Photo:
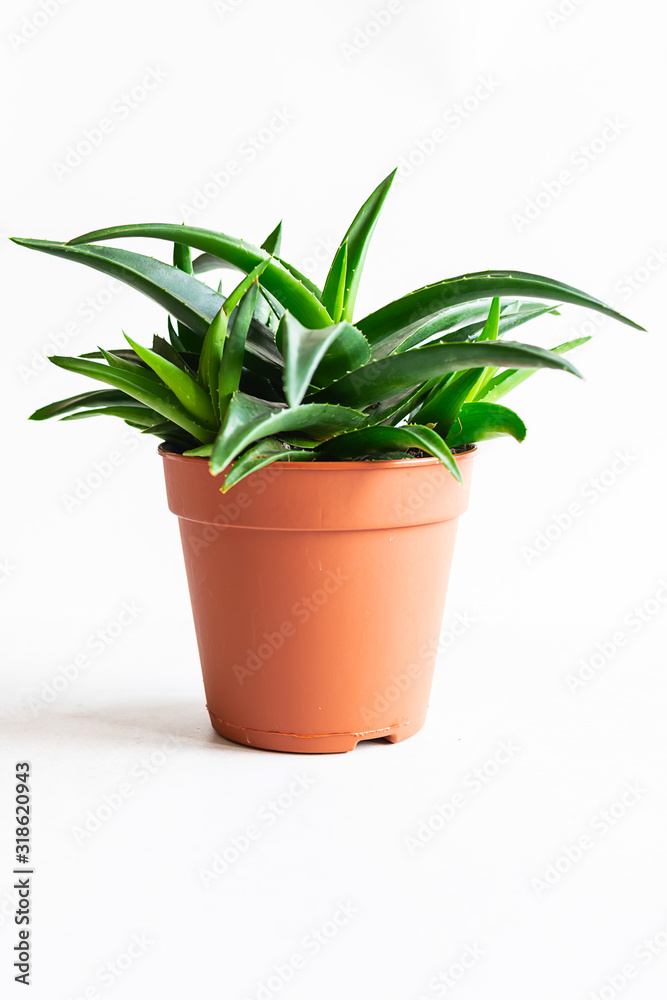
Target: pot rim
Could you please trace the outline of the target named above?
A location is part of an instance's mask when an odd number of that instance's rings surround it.
[[[282,470],[293,469],[297,470],[330,471],[338,471],[344,468],[372,471],[376,469],[407,468],[415,468],[441,465],[439,459],[433,456],[428,458],[412,458],[389,460],[368,461],[346,460],[321,462],[299,461],[288,462],[284,461],[276,462]],[[188,463],[208,463],[208,459],[201,456],[187,456],[169,449],[164,443],[158,447],[158,453],[161,457]],[[477,446],[473,445],[467,451],[454,454],[456,462],[471,456],[477,452]]]

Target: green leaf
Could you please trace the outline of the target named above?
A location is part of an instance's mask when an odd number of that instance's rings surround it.
[[[494,341],[498,339],[500,312],[500,298],[494,297],[492,301],[488,316],[478,341]]]
[[[304,431],[314,440],[324,440],[344,430],[360,425],[364,419],[364,415],[350,408],[336,406],[311,404],[288,409],[276,409],[237,391],[232,398],[225,421],[216,439],[211,458],[211,471],[216,475],[235,459],[247,446],[261,439],[295,431]]]
[[[560,368],[580,375],[567,360],[535,346],[511,342],[496,341],[479,343],[455,342],[424,347],[371,362],[314,394],[312,402],[336,402],[362,409],[432,378],[465,368],[480,368],[487,365],[496,365],[501,367]]]
[[[308,277],[301,272],[289,262],[282,258],[277,258],[280,264],[291,273],[293,277],[306,287],[311,294],[321,302],[322,292],[316,284]]]
[[[450,340],[460,340],[477,339],[476,335],[483,327],[488,315],[488,301],[476,301],[472,303],[465,303],[437,313],[425,321],[417,320],[400,329],[393,338],[388,338],[373,347],[372,352],[374,358],[381,358],[393,353],[402,353],[430,342],[444,342]]]
[[[239,388],[242,371],[246,340],[247,335],[253,316],[258,293],[258,283],[254,280],[241,299],[225,342],[219,373],[218,408],[221,421],[224,420],[233,395]]]
[[[301,402],[317,371],[319,384],[327,384],[336,378],[366,362],[370,356],[370,350],[365,339],[353,326],[346,322],[315,330],[308,330],[287,312],[282,318],[277,337],[277,343],[283,354],[285,361],[283,380],[285,395],[290,406],[296,406]]]
[[[126,393],[126,394],[152,408],[167,419],[172,421],[192,435],[196,439],[204,443],[213,439],[214,433],[193,419],[183,408],[173,393],[160,383],[156,383],[153,379],[98,363],[79,358],[53,356],[49,360],[61,368],[105,382]]]
[[[173,347],[171,343],[158,335],[154,335],[152,345],[153,352],[161,356],[183,371],[187,371],[188,368],[180,353]]]
[[[238,284],[225,300],[224,309],[228,317],[237,306],[245,294],[258,279],[266,269],[270,259],[267,259],[262,261],[249,273]]]
[[[346,282],[348,255],[347,242],[343,241],[334,258],[326,280],[322,296],[322,303],[329,313],[334,323],[339,323],[342,317],[345,301]]]
[[[396,168],[377,187],[363,205],[355,217],[343,239],[334,261],[334,266],[343,246],[347,245],[347,254],[345,285],[342,318],[351,321],[353,316],[357,293],[369,244],[386,197],[396,173]]]
[[[316,456],[314,450],[299,450],[290,448],[276,438],[265,438],[247,449],[232,465],[225,478],[222,492],[226,492],[249,474],[276,462],[312,461]]]
[[[184,351],[185,347],[183,341],[181,341],[179,334],[174,327],[170,316],[167,320],[169,336],[170,342],[176,351]]]
[[[282,237],[282,220],[261,245],[261,249],[274,256],[279,256]]]
[[[131,374],[136,374],[156,385],[160,385],[161,383],[159,378],[153,370],[140,363],[140,359],[134,350],[130,351],[123,349],[119,351],[108,351],[100,347],[96,353],[96,356],[101,356],[112,367],[124,372]]]
[[[205,252],[196,257],[193,263],[193,273],[202,273],[218,269],[236,268],[236,265],[230,263],[211,253]],[[261,245],[261,249],[274,256],[279,256],[282,233],[282,221],[276,227],[269,235]]]
[[[395,427],[402,420],[409,416],[428,395],[430,384],[428,382],[416,388],[401,392],[397,395],[384,400],[370,408],[366,416],[364,426],[372,426],[383,422]]]
[[[386,342],[401,341],[412,332],[417,322],[426,320],[453,307],[478,300],[504,296],[552,300],[557,302],[575,304],[597,311],[641,330],[640,326],[586,293],[548,278],[523,272],[490,271],[470,274],[441,281],[416,290],[376,311],[357,323],[373,348]]]
[[[447,437],[447,442],[450,447],[457,447],[505,435],[510,435],[520,442],[525,438],[526,428],[522,420],[510,409],[495,404],[483,402],[471,402],[463,405]]]
[[[207,285],[181,270],[156,259],[117,248],[83,246],[14,238],[17,244],[56,256],[74,260],[114,277],[150,297],[195,333],[202,336],[223,302],[223,298]]]
[[[335,459],[350,460],[362,458],[373,455],[381,455],[388,452],[405,452],[416,448],[429,453],[438,458],[460,483],[461,475],[450,449],[437,432],[428,427],[416,425],[407,425],[400,427],[391,427],[384,425],[376,425],[343,433],[318,446],[317,450]]]
[[[194,275],[191,253],[189,246],[183,244],[175,243],[173,247],[173,265],[186,273],[190,275]],[[183,324],[178,322],[178,337],[183,349],[192,350],[197,350],[198,337]]]
[[[173,265],[188,274],[193,275],[193,270],[190,247],[181,243],[174,243],[173,254]]]
[[[213,448],[213,442],[212,442],[192,448],[184,452],[184,455],[188,457],[199,457],[210,458]]]
[[[256,306],[255,318],[261,323],[272,328],[276,325],[279,319],[285,311],[280,302],[263,288]],[[234,265],[230,265],[211,254],[205,253],[194,259],[194,273],[201,273],[220,268],[239,270]]]
[[[141,434],[154,435],[164,442],[175,446],[181,450],[191,446],[193,440],[192,437],[171,422],[164,422],[149,428],[140,428]]]
[[[380,358],[392,353],[402,353],[415,347],[431,344],[457,341],[478,340],[488,318],[488,300],[455,307],[438,314],[422,324],[413,324],[413,332],[392,350],[392,341],[385,342],[373,351],[373,357]],[[498,336],[501,337],[511,330],[545,314],[557,314],[555,306],[529,301],[520,303],[515,300],[501,303],[501,311]]]
[[[213,430],[217,428],[217,420],[210,398],[203,388],[185,371],[155,352],[140,345],[126,334],[126,339],[136,353],[157,375],[178,400],[187,413],[191,415],[200,424]]]
[[[108,406],[79,411],[60,418],[63,422],[82,419],[95,416],[110,416],[119,418],[130,422],[135,426],[150,428],[155,424],[160,415],[152,409],[138,405],[122,405],[118,406]]]
[[[205,336],[200,356],[198,370],[198,380],[209,392],[213,404],[217,409],[217,394],[219,378],[219,372],[225,340],[227,333],[228,317],[223,304],[211,323]]]
[[[471,391],[478,382],[482,369],[469,369],[456,376],[431,396],[420,409],[414,421],[420,424],[431,424],[442,437],[446,438],[463,404]]]
[[[500,300],[496,297],[492,301],[488,317],[480,334],[478,342],[486,342],[498,340],[499,331],[500,309]],[[468,401],[472,401],[480,391],[490,380],[497,370],[495,366],[484,368],[479,374],[478,380],[470,389],[467,397]]]
[[[192,247],[208,252],[248,273],[266,259],[267,266],[260,283],[302,322],[313,327],[325,326],[330,322],[329,315],[316,296],[276,258],[270,256],[264,250],[228,235],[201,228],[168,224],[140,224],[103,229],[75,238],[67,246],[75,246],[97,240],[136,237],[163,239],[186,244]]]
[[[537,369],[525,369],[521,370],[509,369],[492,378],[482,389],[477,398],[489,402],[494,402],[503,397],[535,373]],[[588,342],[592,338],[588,336],[568,341],[552,349],[554,353],[563,354]]]
[[[36,410],[29,419],[39,421],[70,412],[85,407],[98,407],[104,405],[121,405],[131,401],[132,397],[123,392],[113,389],[111,390],[99,390],[80,393],[46,405]]]
[[[262,261],[250,274],[245,276],[227,298],[207,331],[200,358],[198,377],[202,385],[208,390],[214,409],[218,411],[218,397],[220,374],[225,341],[227,337],[229,317],[243,296],[257,279],[266,266],[266,262]],[[277,353],[271,332],[267,328],[257,326],[260,343],[255,342],[251,347],[263,358],[273,358]],[[259,364],[259,373],[265,372],[265,364]]]
[[[201,351],[202,337],[191,330],[181,322],[177,322],[177,329],[174,329],[170,316],[167,318],[170,344],[179,352],[193,353],[197,354]]]
[[[134,424],[130,421],[125,421],[129,426],[133,426],[140,430],[141,434],[146,435],[153,435],[165,442],[183,451],[187,448],[192,447],[194,440],[192,436],[171,421],[162,421],[149,427]]]

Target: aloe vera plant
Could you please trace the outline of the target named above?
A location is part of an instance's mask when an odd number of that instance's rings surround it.
[[[521,442],[527,432],[521,418],[497,401],[541,367],[579,373],[564,355],[591,338],[583,337],[548,350],[502,338],[518,327],[567,303],[592,309],[636,328],[643,329],[592,296],[552,279],[517,271],[489,271],[445,279],[412,292],[355,321],[354,306],[369,243],[394,174],[380,184],[358,212],[337,249],[322,291],[280,255],[281,224],[260,247],[214,230],[169,224],[137,224],[94,231],[64,243],[14,238],[17,244],[86,264],[148,295],[168,311],[167,337],[154,336],[151,349],[126,337],[127,345],[76,357],[51,357],[53,364],[104,383],[108,388],[82,393],[44,406],[31,416],[38,421],[55,415],[66,421],[108,414],[186,454],[208,457],[212,474],[224,473],[223,491],[271,462],[408,458],[424,454],[435,456],[459,479],[453,452],[489,438],[508,434]],[[98,242],[131,237],[148,237],[173,243],[173,264]],[[226,297],[199,277],[214,268],[234,268],[244,276]]]

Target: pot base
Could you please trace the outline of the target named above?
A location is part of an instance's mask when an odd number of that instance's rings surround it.
[[[424,725],[425,715],[418,720],[379,730],[357,732],[314,735],[302,735],[263,731],[243,728],[220,720],[209,710],[212,727],[220,735],[232,742],[261,749],[297,753],[342,753],[354,750],[358,742],[383,738],[392,743],[401,742],[418,732]]]

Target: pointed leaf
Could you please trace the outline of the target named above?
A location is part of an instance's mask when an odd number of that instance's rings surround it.
[[[132,398],[125,393],[118,390],[100,390],[84,392],[46,405],[36,410],[29,419],[39,421],[63,414],[72,412],[83,407],[98,407],[104,405],[121,405],[132,402]]]
[[[215,434],[193,419],[183,408],[175,396],[163,385],[143,376],[84,359],[53,356],[49,360],[61,368],[105,382],[126,393],[133,398],[156,410],[161,415],[177,424],[198,440],[204,443],[212,440]]]
[[[372,348],[373,357],[378,359],[393,353],[402,353],[416,347],[425,345],[430,342],[444,342],[451,339],[458,340],[472,339],[483,327],[488,315],[488,301],[484,300],[471,303],[464,303],[436,313],[425,320],[417,320],[400,329],[397,335],[383,341]]]
[[[247,446],[263,438],[296,431],[304,431],[314,440],[323,440],[337,433],[361,424],[364,418],[362,413],[345,407],[312,404],[299,406],[292,409],[276,409],[237,391],[232,399],[225,421],[216,439],[211,459],[211,471],[215,474],[219,473],[239,455]]]
[[[479,338],[479,341],[494,341],[498,339],[500,312],[500,298],[494,297],[490,307],[488,316]]]
[[[261,261],[256,267],[243,278],[225,300],[224,308],[228,318],[246,293],[259,278],[266,269],[271,259],[266,259]]]
[[[168,443],[183,449],[192,446],[193,439],[192,436],[171,421],[163,421],[148,427],[140,427],[141,434],[154,435]]]
[[[218,269],[236,268],[236,265],[227,262],[211,253],[205,252],[197,256],[193,262],[193,272],[196,274]],[[260,249],[264,250],[274,256],[278,256],[280,251],[281,238],[282,234],[282,221],[277,226],[269,235],[261,245]]]
[[[188,274],[193,275],[193,270],[190,247],[185,244],[175,242],[173,252],[173,265]]]
[[[227,337],[229,317],[240,300],[267,265],[263,260],[250,274],[245,276],[227,298],[208,329],[201,352],[198,375],[199,381],[209,392],[214,410],[218,412],[218,396],[221,365],[225,341]],[[275,350],[271,333],[266,329],[266,338]],[[263,356],[268,353],[259,348],[255,348]],[[260,370],[266,366],[260,365]]]
[[[396,172],[395,168],[378,186],[359,210],[341,243],[341,247],[347,243],[347,262],[343,311],[342,318],[352,321],[357,293],[368,247],[384,202]]]
[[[214,254],[205,252],[199,255],[193,262],[194,274],[202,273],[222,268],[232,268],[238,265],[229,263]],[[280,264],[287,270],[318,299],[321,299],[322,293],[316,284],[309,278],[303,274],[287,261],[279,257],[277,253],[274,253]]]
[[[175,350],[184,352],[185,348],[183,341],[181,341],[178,331],[174,327],[170,317],[168,317],[167,322],[170,341]]]
[[[521,370],[509,369],[496,376],[484,386],[478,399],[487,402],[494,402],[503,397],[536,372],[536,370],[526,369]],[[588,342],[592,338],[588,336],[568,341],[552,349],[554,353],[561,354],[565,353]]]
[[[68,259],[75,260],[120,280],[152,298],[195,333],[203,336],[208,326],[222,304],[223,298],[207,285],[181,270],[150,257],[115,248],[61,244],[46,241],[15,239],[17,244]]]
[[[261,245],[261,249],[274,256],[279,256],[282,236],[282,220]]]
[[[316,330],[308,330],[287,312],[281,321],[277,337],[277,341],[285,360],[283,383],[286,398],[290,406],[296,406],[301,402],[317,372],[319,384],[327,384],[336,378],[366,362],[370,356],[370,350],[363,336],[350,323],[344,322]]]
[[[151,427],[155,424],[160,415],[150,408],[139,405],[122,405],[118,406],[108,406],[79,411],[60,418],[64,422],[96,416],[111,416],[132,422],[134,426]]]
[[[396,426],[404,419],[409,416],[428,395],[430,383],[428,382],[416,388],[401,392],[397,396],[391,397],[371,407],[367,414],[364,426],[371,426],[382,423],[392,426]]]
[[[451,447],[457,447],[505,435],[510,435],[520,442],[525,438],[526,428],[522,420],[510,409],[495,404],[482,402],[472,402],[463,405],[447,437],[447,444]]]
[[[126,349],[116,352],[108,351],[100,347],[95,355],[103,357],[111,367],[130,374],[135,374],[155,385],[160,385],[161,381],[154,371],[148,367],[140,363],[140,359],[134,350],[130,351]]]
[[[482,299],[504,296],[552,300],[557,302],[574,304],[592,309],[641,330],[640,326],[584,292],[548,278],[523,272],[491,271],[471,274],[445,280],[419,289],[383,307],[357,323],[373,347],[382,343],[405,339],[419,319],[424,321],[452,307]]]
[[[213,448],[213,442],[209,442],[209,443],[192,448],[191,448],[183,453],[188,457],[199,457],[210,458]]]
[[[213,430],[217,429],[217,419],[209,397],[205,391],[188,373],[153,351],[138,344],[126,334],[127,341],[137,354],[157,375],[178,400],[187,413],[191,415],[200,424]]]
[[[213,404],[217,409],[217,392],[219,376],[219,370],[227,331],[228,319],[223,303],[210,325],[205,336],[200,356],[198,370],[198,380],[209,392]]]
[[[232,465],[225,478],[222,492],[226,492],[248,475],[275,462],[291,462],[312,461],[317,457],[314,450],[302,450],[291,448],[276,438],[265,438],[247,449]]]
[[[329,323],[329,316],[317,297],[289,270],[263,250],[236,238],[211,230],[188,226],[179,226],[168,224],[140,224],[103,229],[75,238],[67,246],[76,246],[98,240],[132,237],[143,237],[169,240],[174,242],[185,243],[192,247],[209,252],[248,273],[264,260],[268,261],[261,284],[301,321],[313,327],[324,326]]]
[[[280,264],[291,273],[293,277],[306,287],[311,294],[321,302],[322,292],[319,288],[309,277],[305,275],[289,262],[282,258],[277,258]]]
[[[438,376],[465,368],[495,365],[503,367],[561,368],[579,376],[576,369],[565,359],[535,346],[517,343],[496,341],[479,343],[455,342],[419,348],[399,355],[393,355],[370,363],[312,395],[312,402],[336,402],[362,409],[376,402]]]
[[[458,306],[440,313],[423,323],[413,324],[413,329],[409,336],[391,351],[391,342],[385,342],[373,351],[373,357],[379,358],[392,353],[402,353],[415,347],[430,344],[469,340],[478,340],[488,317],[488,299],[474,303]],[[501,304],[501,311],[498,336],[502,337],[506,333],[513,329],[545,314],[559,315],[555,306],[529,301],[520,303],[514,300]]]
[[[334,323],[340,322],[345,304],[346,280],[348,260],[347,242],[343,241],[336,254],[327,277],[322,296],[322,303],[326,308]]]
[[[470,369],[463,372],[452,380],[427,400],[414,419],[416,423],[433,425],[435,430],[444,438],[446,438],[462,406],[470,392],[477,384],[481,373],[484,369]]]
[[[168,317],[168,329],[170,342],[176,350],[189,353],[199,353],[201,349],[202,337],[198,334],[189,329],[186,325],[181,322],[177,322],[177,328],[175,329],[170,317]]]
[[[225,418],[232,396],[239,388],[242,371],[247,333],[253,316],[258,293],[258,285],[256,279],[245,292],[238,307],[225,342],[219,374],[218,407],[221,422]]]
[[[487,342],[497,340],[499,335],[500,305],[500,300],[496,296],[492,301],[488,317],[478,339],[478,342]],[[479,374],[477,382],[471,387],[467,397],[468,401],[472,401],[476,396],[490,380],[497,370],[495,366],[485,367]],[[444,430],[439,428],[440,432],[446,434],[448,427]]]
[[[158,335],[154,335],[152,345],[153,352],[161,356],[183,371],[188,371],[187,366],[180,354],[168,341]]]
[[[345,460],[350,460],[399,451],[406,452],[416,448],[429,453],[438,458],[460,483],[461,475],[453,455],[447,445],[437,432],[428,427],[416,425],[408,425],[400,427],[391,427],[383,425],[375,426],[349,431],[334,437],[318,447],[325,456]]]

